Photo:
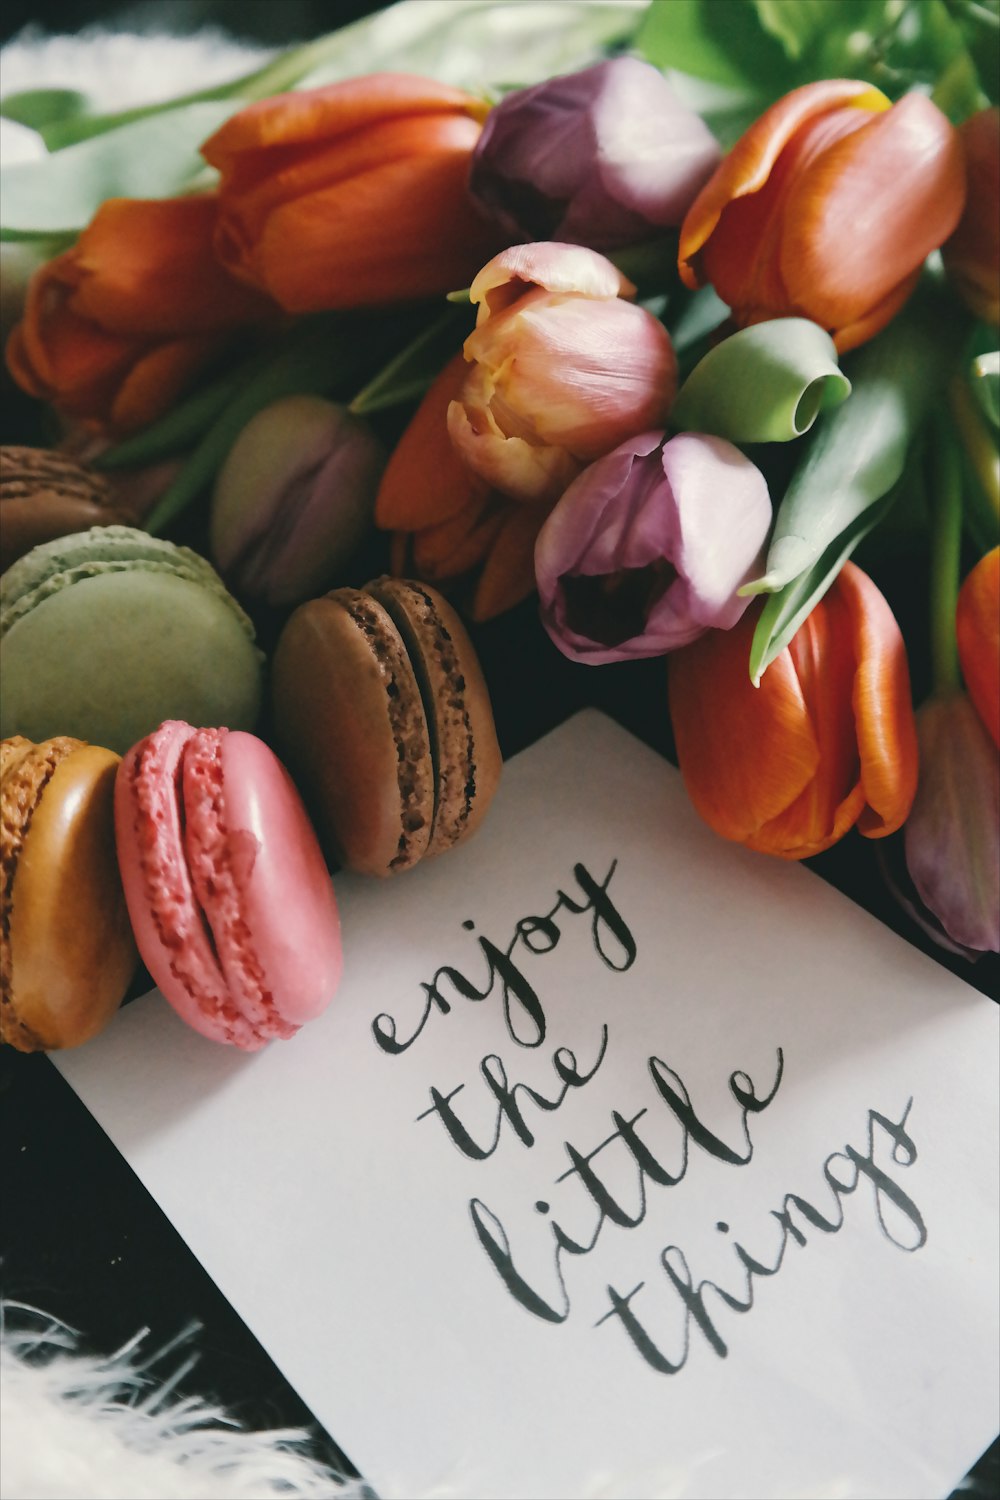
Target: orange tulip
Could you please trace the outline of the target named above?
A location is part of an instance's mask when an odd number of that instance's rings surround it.
[[[300,312],[392,303],[463,288],[498,245],[497,232],[474,207],[466,189],[471,156],[487,111],[483,102],[454,87],[406,74],[383,73],[257,101],[233,116],[202,146],[203,156],[221,172],[221,211],[215,249],[221,261],[232,273],[270,293],[287,311]]]
[[[917,745],[905,648],[899,628],[883,596],[863,572],[849,562],[755,689],[748,675],[749,648],[759,610],[751,610],[731,631],[713,631],[669,658],[670,707],[681,771],[695,808],[718,834],[759,851],[790,859],[806,858],[832,845],[854,825],[867,837],[880,837],[899,829],[909,812],[917,786]]]
[[[274,316],[274,307],[230,278],[214,261],[211,245],[218,207],[214,195],[158,200],[107,199],[73,247],[39,268],[29,286],[24,318],[12,332],[6,348],[7,363],[16,382],[30,394],[52,403],[61,411],[118,434],[141,427],[167,410],[192,379],[219,353],[226,336],[237,327]]]
[[[960,662],[970,698],[995,743],[1000,747],[1000,547],[996,547],[982,558],[965,579],[959,594],[956,623]]]
[[[1000,109],[995,107],[978,112],[961,126],[959,132],[966,154],[968,193],[964,212],[957,228],[942,249],[945,266],[959,294],[977,316],[994,325],[1000,324]]]
[[[512,607],[534,591],[534,543],[551,505],[528,506],[503,496],[465,466],[453,448],[447,429],[447,410],[465,383],[468,368],[461,353],[451,360],[430,387],[391,456],[377,496],[375,515],[378,526],[394,532],[394,571],[444,585],[480,569],[469,612],[476,621],[488,620]]]
[[[679,239],[679,271],[688,287],[711,283],[740,327],[776,317],[803,316],[828,329],[841,353],[864,342],[884,327],[906,302],[928,253],[943,243],[958,224],[965,199],[964,153],[957,133],[939,109],[923,95],[910,94],[893,106],[879,90],[863,82],[829,79],[797,88],[768,109],[736,144],[688,210]]]

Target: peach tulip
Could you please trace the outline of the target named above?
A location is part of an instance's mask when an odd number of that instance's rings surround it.
[[[13,330],[5,351],[10,372],[22,388],[67,414],[118,435],[140,427],[162,414],[221,349],[235,328],[274,317],[277,311],[267,300],[234,281],[214,260],[211,247],[218,206],[214,194],[161,200],[110,199],[103,203],[74,246],[39,268],[29,286],[24,318]]]
[[[966,155],[968,192],[965,209],[957,228],[943,247],[942,254],[947,272],[963,300],[976,315],[995,326],[1000,324],[1000,108],[994,107],[979,112],[964,122],[959,132]]]
[[[963,145],[951,123],[929,99],[913,92],[894,105],[874,86],[853,80],[824,80],[795,89],[769,108],[736,144],[693,203],[682,225],[679,246],[679,273],[690,288],[710,282],[740,327],[785,315],[808,317],[830,332],[841,353],[870,339],[900,310],[913,289],[926,256],[946,240],[958,224],[966,197]]]
[[[881,837],[901,827],[909,812],[917,786],[917,743],[906,655],[900,630],[883,596],[860,568],[848,563],[755,689],[748,674],[749,651],[759,609],[750,610],[731,631],[713,631],[669,658],[670,707],[681,772],[696,810],[718,834],[757,850],[793,860],[814,855],[833,844],[855,825],[867,837]]]
[[[396,303],[464,287],[502,239],[473,205],[466,188],[470,161],[488,107],[480,100],[450,85],[406,74],[382,73],[256,101],[232,117],[202,147],[203,156],[220,172],[221,211],[215,248],[223,265],[244,280],[266,291],[292,313]]]
[[[983,557],[967,576],[960,590],[956,618],[956,627],[960,661],[969,695],[982,721],[996,745],[1000,747],[1000,547],[996,547]]]
[[[492,487],[513,498],[534,503],[554,502],[586,463],[605,454],[635,433],[663,426],[676,390],[677,366],[670,338],[662,324],[650,313],[628,301],[636,289],[606,257],[581,246],[544,242],[513,247],[496,256],[476,276],[469,295],[478,307],[477,326],[464,345],[465,358],[473,365],[458,397],[448,408],[448,431],[463,463]]]

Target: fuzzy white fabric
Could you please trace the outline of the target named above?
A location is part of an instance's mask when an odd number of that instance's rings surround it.
[[[8,1304],[0,1313],[0,1496],[7,1500],[278,1500],[362,1500],[372,1492],[357,1482],[343,1480],[308,1454],[309,1434],[299,1429],[246,1432],[218,1406],[195,1397],[177,1397],[175,1387],[195,1366],[188,1334],[150,1357],[144,1353],[142,1334],[109,1358],[81,1353],[74,1332],[42,1313]],[[168,1370],[172,1360],[177,1362],[166,1376],[153,1377],[152,1365]]]

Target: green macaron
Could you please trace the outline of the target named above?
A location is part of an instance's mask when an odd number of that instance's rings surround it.
[[[130,527],[98,527],[36,546],[0,577],[0,736],[19,734],[37,742],[55,735],[70,735],[123,753],[166,719],[181,719],[193,725],[252,730],[260,708],[263,656],[254,643],[253,625],[207,561],[190,550]]]

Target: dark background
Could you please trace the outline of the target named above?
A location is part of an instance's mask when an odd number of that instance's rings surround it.
[[[0,1271],[4,1296],[45,1309],[79,1329],[88,1348],[110,1353],[146,1326],[150,1353],[193,1322],[200,1361],[180,1389],[223,1401],[249,1426],[308,1425],[316,1434],[316,1451],[332,1463],[344,1460],[72,1092],[44,1057],[24,1057],[0,1048],[0,1173],[3,1219],[0,1229]],[[664,754],[672,757],[663,663],[643,662],[598,671],[564,662],[540,629],[532,601],[474,633],[493,696],[502,750],[511,755],[588,703],[602,708]],[[186,33],[211,24],[240,39],[277,47],[324,33],[381,7],[368,0],[142,0],[116,6],[85,0],[8,0],[0,18],[0,42],[24,28],[70,33],[94,25],[120,30]],[[987,993],[997,994],[1000,965],[992,958],[972,967],[939,951],[903,916],[884,887],[872,844],[853,835],[809,865],[913,943]],[[883,573],[874,570],[908,637],[920,643],[926,600],[926,558],[896,556]],[[995,1445],[974,1472],[974,1496],[1000,1494],[1000,1443]],[[164,1379],[183,1359],[177,1352],[152,1373]]]

